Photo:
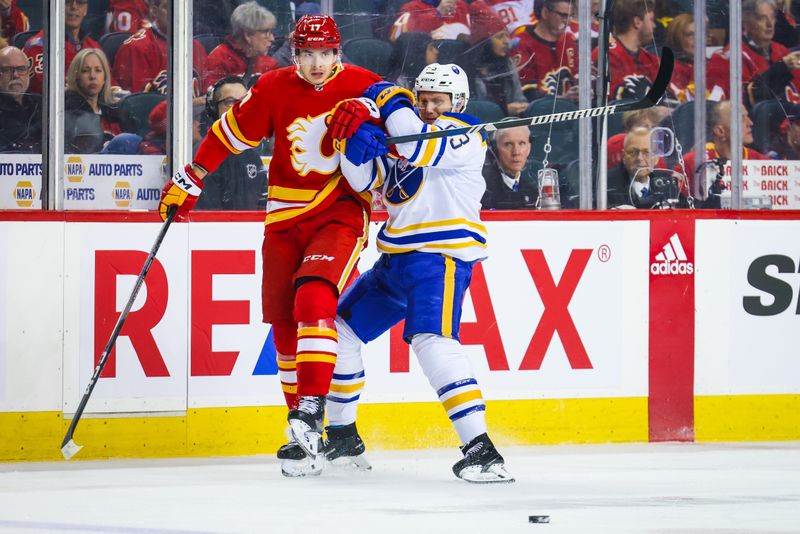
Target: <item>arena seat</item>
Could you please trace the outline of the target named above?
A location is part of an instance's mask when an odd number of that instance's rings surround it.
[[[494,122],[502,120],[505,116],[503,109],[499,105],[492,101],[476,99],[470,99],[464,112],[475,116],[483,123]]]
[[[150,131],[149,120],[149,115],[153,108],[160,102],[167,97],[159,93],[151,92],[146,93],[134,93],[124,98],[120,103],[120,122],[122,130],[144,136]]]
[[[114,63],[114,59],[117,52],[122,43],[129,38],[133,34],[130,32],[113,32],[104,35],[100,38],[99,42],[108,60],[109,64],[113,67]]]
[[[38,30],[29,30],[31,31],[20,32],[14,35],[10,43],[11,45],[21,49],[23,48],[27,40],[38,32]]]
[[[198,41],[204,48],[207,54],[210,54],[211,51],[224,41],[224,37],[214,34],[200,34],[193,37]]]
[[[392,51],[392,47],[388,42],[370,37],[351,39],[343,44],[343,54],[351,63],[367,69],[383,77],[388,74],[389,66],[389,60]]]
[[[756,103],[751,112],[753,136],[754,140],[753,147],[759,152],[766,154],[774,145],[779,135],[780,125],[786,117],[786,113],[780,101],[774,100],[767,100]]]
[[[531,132],[533,145],[531,155],[535,159],[544,161],[544,149],[549,133],[550,137],[551,151],[548,158],[549,164],[565,164],[579,157],[579,129],[577,120],[573,120],[533,126]],[[578,110],[578,105],[568,99],[545,97],[532,101],[524,113],[524,117],[531,117]]]

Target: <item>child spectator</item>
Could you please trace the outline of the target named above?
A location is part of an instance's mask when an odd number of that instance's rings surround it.
[[[274,40],[274,32],[277,18],[269,11],[252,1],[241,5],[235,9],[231,17],[232,34],[208,55],[206,85],[213,86],[219,79],[229,76],[242,76],[248,85],[266,71],[278,68],[278,62],[266,54]]]
[[[17,34],[29,30],[29,23],[28,19],[18,6],[16,0],[0,0],[0,38],[11,39]]]
[[[65,44],[64,55],[66,71],[77,53],[81,50],[87,48],[101,49],[100,45],[87,34],[82,31],[81,26],[88,12],[88,0],[64,0],[65,6]],[[24,46],[23,51],[29,59],[32,69],[29,92],[41,93],[42,89],[44,70],[44,51],[45,43],[43,29],[27,40]]]
[[[411,0],[401,7],[390,34],[390,41],[393,42],[403,33],[412,31],[429,33],[433,39],[456,39],[463,35],[469,36],[470,32],[469,11],[467,4],[462,0]]]
[[[566,97],[578,100],[576,75],[578,70],[578,53],[577,42],[574,37],[566,32],[567,24],[574,14],[572,2],[565,0],[545,0],[537,6],[537,22],[533,25],[526,26],[523,31],[518,31],[515,35],[518,41],[511,51],[510,55],[518,70],[524,93],[529,101],[544,96]]]

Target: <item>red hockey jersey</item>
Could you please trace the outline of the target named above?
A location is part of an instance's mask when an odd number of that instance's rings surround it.
[[[149,19],[149,8],[146,0],[110,0],[109,9],[106,22],[108,32],[135,32],[144,27]]]
[[[0,35],[10,41],[13,36],[18,33],[29,30],[29,20],[16,4],[16,0],[11,0],[8,16],[0,13]]]
[[[149,28],[140,30],[126,40],[120,47],[116,55],[113,70],[115,80],[123,89],[133,92],[159,92],[163,94],[167,92],[167,42],[165,36],[152,24]],[[195,86],[195,96],[200,96],[203,88],[204,68],[207,56],[204,48],[197,40],[193,40],[193,59]]]
[[[684,156],[684,165],[682,168],[679,162],[674,168],[674,170],[687,176],[689,182],[695,179],[696,163],[696,157],[694,149]],[[744,146],[743,156],[743,160],[767,160],[769,158],[761,153]],[[713,142],[706,143],[706,161],[709,161],[721,158]],[[688,194],[688,186],[681,187],[681,193]],[[730,179],[726,178],[726,186],[730,188]],[[701,177],[705,175],[699,173]]]
[[[659,67],[659,61],[657,56],[641,48],[636,52],[631,52],[621,43],[612,37],[609,49],[610,92],[609,97],[610,101],[635,98],[641,98],[651,86],[656,77]],[[598,53],[597,47],[592,52],[592,60],[596,64]]]
[[[525,26],[524,31],[519,31],[514,35],[518,40],[517,44],[511,49],[509,56],[518,69],[519,77],[525,91],[531,90],[544,95],[563,95],[573,85],[577,83],[576,76],[578,69],[578,49],[576,40],[570,35],[564,32],[557,42],[546,41],[534,33],[535,25]]]
[[[759,99],[755,93],[755,88],[752,83],[755,79],[769,69],[771,65],[780,61],[786,55],[790,53],[786,47],[776,42],[771,42],[769,59],[757,52],[745,38],[742,43],[742,81],[751,105]],[[724,93],[723,99],[730,99],[730,44],[726,47],[714,53],[708,63],[707,71],[708,83],[708,88],[712,89],[717,85]],[[796,69],[792,74],[792,80],[783,87],[774,90],[782,90],[774,98],[785,99],[791,103],[800,103],[800,74]]]
[[[398,16],[394,23],[390,33],[390,41],[394,41],[404,32],[419,32],[430,33],[434,39],[455,39],[462,34],[470,35],[469,24],[469,8],[463,0],[457,0],[455,12],[449,16],[443,16],[438,10],[422,0],[412,0],[402,6],[398,12]]]
[[[31,77],[30,81],[29,92],[34,93],[42,93],[44,66],[44,52],[45,42],[43,30],[30,37],[24,46],[23,51],[28,57],[31,67]],[[70,64],[79,51],[85,48],[101,49],[100,45],[90,37],[82,34],[79,42],[73,42],[68,39],[65,42],[64,57],[65,55],[65,75]]]
[[[247,58],[242,50],[237,47],[230,39],[226,38],[224,42],[214,48],[208,56],[206,67],[207,72],[205,84],[208,88],[224,77],[234,75],[247,77],[252,76],[258,77],[265,72],[278,68],[279,64],[274,58],[264,55],[253,58]]]
[[[532,23],[534,2],[533,0],[486,0],[486,2],[495,12],[503,23],[505,24],[509,34],[513,34],[518,28]]]
[[[329,80],[318,88],[299,77],[295,65],[266,72],[243,99],[216,121],[197,151],[194,163],[212,173],[230,153],[237,154],[258,145],[262,139],[274,136],[274,151],[270,165],[266,224],[275,229],[284,228],[323,210],[342,194],[350,194],[358,198],[348,187],[340,171],[340,154],[333,147],[327,132],[326,120],[334,106],[343,99],[359,97],[367,87],[381,80],[376,74],[356,66],[348,65],[338,69]]]

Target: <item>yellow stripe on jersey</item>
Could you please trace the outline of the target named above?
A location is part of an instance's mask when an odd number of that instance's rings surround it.
[[[336,330],[331,328],[321,327],[302,327],[297,330],[298,337],[307,337],[311,336],[316,337],[326,337],[334,340],[338,340],[338,335]]]
[[[222,130],[219,119],[213,123],[212,127],[212,131],[223,144],[227,149],[230,152],[234,154],[240,154],[241,152],[233,147]]]
[[[442,143],[444,139],[438,138],[436,139],[431,139],[426,141],[426,145],[424,153],[421,159],[417,159],[419,160],[414,165],[420,167],[429,166],[435,155],[438,151],[441,141]],[[431,131],[435,131],[439,128],[432,127]]]
[[[453,317],[453,305],[455,286],[455,263],[453,258],[444,256],[445,263],[444,284],[443,297],[442,320],[442,337],[452,337]]]
[[[369,228],[369,215],[366,210],[363,213],[363,219],[362,234],[355,246],[338,282],[337,286],[340,296],[343,291],[345,285],[349,279],[368,238]]]
[[[459,405],[473,400],[478,400],[483,398],[479,389],[469,391],[465,392],[458,395],[453,396],[442,402],[442,404],[446,411],[448,411],[453,408]]]
[[[296,362],[293,360],[289,361],[277,359],[277,363],[278,369],[282,371],[294,371],[296,368]]]
[[[318,353],[311,352],[307,353],[299,353],[296,358],[298,363],[329,363],[335,365],[336,361],[336,355],[334,354]]]
[[[233,108],[231,108],[224,116],[231,131],[239,141],[243,143],[252,147],[256,147],[261,141],[254,141],[250,140],[241,132],[237,122],[233,113]]]
[[[356,383],[347,385],[340,385],[331,383],[330,387],[330,391],[338,393],[351,393],[363,389],[364,385],[364,381]]]
[[[279,186],[268,186],[268,198],[284,201],[296,201],[311,202],[318,193],[317,190],[302,189]]]
[[[379,108],[383,106],[390,99],[398,94],[407,96],[410,100],[413,106],[415,102],[414,94],[409,90],[405,88],[398,86],[393,86],[383,90],[376,99],[376,103]]]
[[[420,223],[398,228],[391,228],[387,226],[385,232],[389,234],[401,234],[410,231],[425,228],[432,228],[444,226],[466,225],[486,234],[486,229],[483,224],[475,222],[462,218],[430,222]]]
[[[292,385],[282,384],[282,389],[285,393],[296,394],[297,392],[297,385]]]
[[[390,253],[404,253],[422,249],[446,249],[448,250],[474,247],[487,248],[487,245],[474,240],[462,243],[429,243],[419,247],[406,247],[408,248],[392,247],[384,244],[379,240],[377,244],[380,251]]]
[[[337,187],[342,175],[338,174],[328,182],[325,186],[317,195],[313,201],[302,207],[285,209],[278,212],[272,212],[268,213],[265,219],[265,224],[269,225],[273,223],[285,221],[294,218],[315,208],[327,198]]]

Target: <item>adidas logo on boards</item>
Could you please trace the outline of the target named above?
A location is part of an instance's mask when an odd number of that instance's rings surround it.
[[[651,274],[656,275],[686,275],[693,274],[694,270],[694,264],[688,260],[681,242],[677,233],[674,233],[663,247],[662,251],[655,256],[655,261],[651,263],[650,268]]]

